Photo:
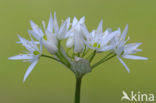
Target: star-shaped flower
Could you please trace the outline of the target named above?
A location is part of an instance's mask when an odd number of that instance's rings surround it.
[[[28,68],[24,76],[23,82],[25,82],[25,81],[29,75],[36,65],[37,64],[40,57],[42,53],[42,41],[41,39],[39,45],[40,43],[40,50],[37,45],[38,43],[32,40],[33,41],[29,41],[24,38],[22,38],[22,37],[18,35],[18,37],[20,41],[17,43],[20,43],[29,51],[24,54],[17,55],[9,58],[11,60],[22,60],[26,61],[31,62],[31,64]]]
[[[113,48],[113,46],[109,43],[111,39],[115,36],[117,32],[116,31],[112,32],[111,29],[104,30],[106,31],[104,33],[103,30],[103,25],[102,27],[103,22],[101,19],[101,23],[100,21],[99,25],[96,30],[93,30],[90,34],[85,26],[84,28],[83,26],[83,31],[86,35],[85,34],[86,38],[85,43],[86,44],[88,48],[95,50],[99,52],[103,51],[107,51]]]
[[[83,40],[84,33],[83,35],[81,25],[84,25],[85,21],[85,17],[82,17],[78,22],[78,20],[75,16],[72,23],[72,26],[70,30],[67,34],[67,38],[68,38],[66,43],[66,47],[69,48],[73,47],[74,45],[74,52],[77,53],[81,53],[84,49],[85,46]]]
[[[68,31],[70,24],[70,18],[67,18],[66,21],[62,22],[61,26],[59,27],[57,20],[56,13],[54,13],[54,19],[52,18],[52,14],[50,14],[50,17],[47,28],[46,29],[46,25],[44,21],[43,22],[42,21],[43,25],[44,30],[43,30],[36,24],[32,21],[30,22],[32,29],[33,30],[29,30],[29,33],[33,35],[37,40],[40,40],[40,38],[43,38],[43,44],[51,54],[55,54],[58,50],[58,40],[61,40],[66,38],[66,35]]]
[[[128,72],[130,72],[129,68],[127,66],[121,58],[124,57],[122,58],[137,60],[146,60],[149,58],[133,55],[131,54],[134,54],[140,51],[141,51],[143,50],[137,48],[143,43],[134,43],[126,44],[126,43],[129,39],[129,37],[126,41],[126,37],[128,29],[128,25],[126,25],[126,26],[122,34],[121,35],[120,29],[116,30],[118,31],[118,33],[114,38],[111,43],[113,46],[114,44],[114,49],[113,49],[119,60],[121,62]]]

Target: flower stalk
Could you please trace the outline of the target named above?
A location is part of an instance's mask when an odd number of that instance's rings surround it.
[[[90,64],[91,63],[96,54],[96,50],[94,50],[89,60]]]
[[[96,67],[99,65],[109,60],[117,55],[116,54],[109,53],[108,55],[105,56],[103,59],[100,60],[98,62],[92,65],[91,67],[92,69]],[[111,54],[112,54],[112,55]],[[111,55],[111,56],[110,56]]]
[[[76,82],[75,95],[75,102],[73,103],[80,103],[81,89],[81,85],[82,77],[76,77]]]

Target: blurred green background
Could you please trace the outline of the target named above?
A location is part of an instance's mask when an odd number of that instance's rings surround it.
[[[104,22],[104,29],[109,27],[115,30],[119,27],[123,30],[126,24],[129,24],[129,28],[128,35],[131,37],[130,42],[143,42],[142,48],[143,52],[136,54],[138,55],[148,57],[149,59],[148,61],[144,61],[124,60],[132,72],[129,75],[120,62],[115,58],[100,66],[90,73],[85,76],[82,82],[82,88],[81,103],[121,103],[122,91],[124,90],[128,92],[133,91],[140,91],[143,93],[151,93],[156,94],[156,49],[156,0],[0,0],[0,69],[0,103],[73,103],[74,99],[75,80],[74,76],[71,72],[61,65],[46,58],[42,58],[25,83],[23,85],[22,81],[25,71],[29,65],[29,63],[24,63],[20,61],[9,61],[8,57],[18,54],[24,50],[20,45],[16,44],[16,41],[18,41],[16,34],[21,34],[21,36],[28,38],[28,34],[27,31],[30,27],[29,21],[32,20],[41,25],[42,20],[48,21],[50,13],[56,11],[58,20],[64,19],[69,16],[74,17],[75,16],[79,18],[85,15],[86,19],[86,23],[89,29],[90,30],[96,28],[102,18]]]

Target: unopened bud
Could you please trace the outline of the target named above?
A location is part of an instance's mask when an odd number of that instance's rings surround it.
[[[81,58],[76,57],[74,62],[73,62],[71,66],[71,70],[75,73],[76,77],[81,77],[86,74],[92,71],[91,70],[91,69],[89,61]]]
[[[74,38],[73,37],[69,37],[67,40],[66,45],[67,48],[72,48],[74,44]]]

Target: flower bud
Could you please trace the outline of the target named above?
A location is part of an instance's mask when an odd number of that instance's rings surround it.
[[[58,50],[57,46],[55,44],[45,41],[43,43],[48,52],[52,53],[50,54],[55,54]]]
[[[43,43],[46,48],[48,51],[49,52],[52,54],[55,54],[58,50],[58,46],[57,48],[58,42],[55,36],[55,35],[47,31],[46,34],[48,35],[44,35],[43,39]]]
[[[81,77],[87,73],[91,72],[91,69],[89,61],[81,58],[76,57],[74,62],[73,62],[71,66],[71,70],[75,73],[76,77],[79,77],[77,78]]]
[[[74,44],[74,38],[73,37],[69,37],[66,42],[66,47],[68,48],[72,48]]]

